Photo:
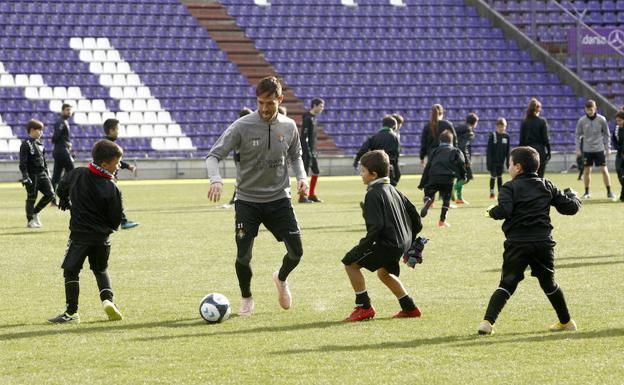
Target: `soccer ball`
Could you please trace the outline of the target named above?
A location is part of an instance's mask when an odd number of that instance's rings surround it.
[[[219,323],[225,321],[229,318],[231,310],[229,300],[224,295],[217,293],[212,293],[205,296],[202,300],[199,307],[199,313],[204,320],[209,323]]]

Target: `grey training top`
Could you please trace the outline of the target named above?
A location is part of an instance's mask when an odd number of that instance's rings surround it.
[[[209,180],[213,183],[222,181],[219,171],[218,162],[223,159],[233,150],[240,155],[240,161],[237,173],[237,180],[236,193],[237,199],[253,202],[264,203],[284,198],[290,198],[290,182],[288,172],[288,163],[290,162],[298,180],[306,179],[302,158],[302,151],[297,127],[295,121],[279,113],[272,122],[263,121],[257,110],[250,114],[238,119],[228,127],[213,146],[206,158],[206,163]]]
[[[596,114],[595,118],[592,120],[586,114],[578,120],[576,128],[576,149],[580,150],[581,137],[583,140],[583,152],[603,152],[610,148],[610,134],[606,118],[600,114]]]

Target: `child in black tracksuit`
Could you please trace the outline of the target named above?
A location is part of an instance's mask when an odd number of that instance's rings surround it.
[[[559,321],[550,327],[550,331],[576,331],[576,324],[571,318],[561,289],[554,279],[554,242],[551,235],[552,227],[550,217],[550,206],[554,206],[560,214],[575,215],[581,207],[581,202],[573,191],[569,189],[562,192],[548,180],[538,177],[539,161],[539,153],[531,147],[516,147],[511,153],[512,166],[508,169],[512,179],[503,186],[499,194],[498,205],[488,208],[486,216],[498,220],[505,219],[502,227],[505,237],[502,272],[499,286],[491,296],[484,318],[478,328],[478,333],[482,335],[492,334],[494,325],[499,314],[516,289],[518,284],[524,277],[524,272],[527,266],[531,266],[531,275],[537,278],[541,287],[557,314]]]
[[[110,251],[109,235],[120,226],[122,215],[122,198],[113,175],[119,168],[119,163],[123,153],[122,148],[109,140],[99,140],[92,149],[93,161],[86,167],[77,168],[66,174],[58,185],[59,209],[64,210],[70,209],[71,214],[70,225],[70,236],[62,267],[64,269],[66,304],[65,312],[49,320],[50,323],[77,323],[81,321],[78,314],[79,274],[87,257],[90,267],[94,274],[99,290],[103,308],[110,320],[122,320],[122,314],[113,302],[113,295],[107,270]]]
[[[446,216],[449,208],[455,177],[465,182],[466,178],[466,165],[464,156],[460,150],[452,146],[453,134],[449,131],[444,131],[440,136],[440,145],[432,150],[429,154],[429,160],[426,165],[418,188],[425,192],[424,205],[420,213],[421,217],[425,217],[433,202],[436,192],[439,192],[443,202],[440,218],[438,226],[442,228],[450,227],[450,223],[446,222]]]
[[[504,118],[499,118],[496,123],[496,130],[497,131],[490,133],[487,146],[486,155],[486,165],[487,169],[490,173],[490,199],[496,199],[496,194],[494,189],[495,181],[497,182],[497,191],[500,191],[503,181],[502,176],[506,167],[509,168],[509,162],[510,138],[506,131],[507,123]]]
[[[26,206],[27,228],[40,228],[42,225],[38,215],[54,198],[54,193],[47,166],[44,147],[40,140],[44,127],[42,122],[33,119],[26,124],[26,128],[29,138],[23,140],[20,149],[20,159],[19,168],[22,175],[21,183],[25,187],[27,192]],[[36,205],[34,205],[39,191],[44,194]]]
[[[360,160],[360,171],[363,181],[368,187],[363,208],[367,231],[366,236],[360,240],[359,244],[349,251],[342,260],[356,296],[354,311],[347,317],[345,321],[359,321],[374,318],[375,310],[370,301],[361,269],[363,267],[371,271],[376,271],[379,278],[392,292],[398,300],[402,310],[396,314],[394,318],[420,317],[421,311],[407,293],[398,277],[400,273],[399,260],[413,250],[412,244],[418,244],[420,237],[416,236],[422,228],[421,220],[413,204],[391,184],[388,176],[390,163],[388,155],[382,150],[374,150],[363,155]]]
[[[620,110],[616,115],[616,127],[612,134],[612,142],[616,150],[615,165],[617,176],[619,181],[621,185],[621,193],[619,199],[620,201],[624,202],[624,110]]]

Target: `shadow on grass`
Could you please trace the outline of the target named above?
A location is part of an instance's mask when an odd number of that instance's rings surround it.
[[[235,330],[221,331],[217,328],[206,328],[204,332],[165,336],[143,337],[135,338],[134,341],[156,341],[171,340],[183,338],[193,338],[211,336],[222,336],[233,335],[252,334],[272,332],[279,332],[303,330],[318,329],[323,329],[329,327],[349,325],[342,320],[336,321],[324,321],[300,324],[296,324],[279,326],[265,326],[246,329],[239,329]],[[187,324],[187,326],[201,326],[206,327],[206,323],[202,321],[192,324]]]
[[[483,337],[476,335],[460,335],[414,339],[402,341],[385,342],[376,344],[338,345],[324,345],[313,348],[276,351],[271,353],[274,355],[284,355],[325,352],[349,352],[353,351],[358,352],[369,350],[398,349],[411,349],[422,346],[447,345],[461,348],[465,347],[486,346],[493,344],[508,344],[530,342],[545,342],[562,340],[585,339],[620,337],[624,336],[624,328],[616,328],[593,331],[568,333],[532,332],[505,334]]]
[[[563,269],[578,268],[592,266],[614,265],[619,264],[624,264],[624,259],[619,259],[615,260],[608,261],[588,262],[581,262],[565,263],[559,264],[555,263],[555,270],[559,269]],[[502,268],[493,269],[484,270],[481,272],[488,273],[495,273],[493,272],[500,273]],[[597,258],[602,258],[613,257],[618,258],[614,256],[605,256],[603,257],[594,257]],[[583,257],[578,259],[584,259]]]
[[[558,258],[560,257],[555,257],[556,262],[557,261],[564,260],[575,260],[580,261],[578,260],[593,259],[614,258],[619,258],[624,257],[624,254],[621,254],[617,255],[604,255],[586,256],[582,256],[564,257]]]
[[[65,230],[48,230],[30,229],[32,230],[28,230],[13,232],[0,232],[0,236],[23,235],[36,235],[46,233],[68,233],[68,231],[64,229]]]
[[[144,323],[135,323],[133,324],[121,322],[111,322],[106,320],[102,320],[86,323],[66,325],[53,325],[48,323],[42,324],[7,325],[7,327],[24,327],[28,326],[39,327],[42,329],[37,330],[16,332],[14,333],[4,333],[0,334],[0,341],[6,341],[65,334],[80,334],[103,333],[111,332],[164,327],[172,328],[193,326],[193,324],[181,324],[182,322],[197,321],[197,318],[172,320]],[[199,325],[199,324],[206,325],[203,321],[193,323]]]

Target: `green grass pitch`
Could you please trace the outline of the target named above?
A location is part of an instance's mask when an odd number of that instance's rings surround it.
[[[399,307],[392,295],[371,273],[365,272],[370,294],[378,314],[373,321],[351,324],[340,321],[352,310],[354,297],[339,259],[365,234],[359,203],[366,191],[358,177],[320,177],[317,193],[326,203],[294,206],[303,232],[304,258],[290,278],[294,307],[286,312],[279,308],[271,274],[280,264],[285,248],[263,229],[255,243],[252,286],[257,312],[252,318],[231,317],[225,324],[208,325],[199,318],[198,303],[207,292],[223,292],[231,301],[234,315],[240,302],[234,267],[235,252],[233,210],[220,209],[206,199],[208,181],[176,181],[120,182],[129,218],[140,222],[141,227],[113,234],[110,270],[116,300],[126,319],[108,323],[101,308],[94,279],[88,268],[81,273],[80,325],[49,325],[44,321],[64,309],[64,297],[61,264],[68,236],[68,214],[49,207],[41,213],[43,229],[25,229],[24,208],[25,192],[16,184],[0,184],[1,220],[0,227],[0,384],[496,384],[621,384],[624,380],[624,313],[623,306],[624,250],[622,244],[624,204],[596,198],[607,196],[598,174],[593,177],[593,197],[574,218],[552,213],[555,228],[557,277],[580,331],[553,335],[546,328],[557,319],[536,280],[528,274],[500,316],[493,337],[476,337],[476,330],[492,291],[497,287],[502,257],[502,223],[483,217],[488,205],[488,176],[480,175],[465,188],[465,197],[472,205],[449,211],[450,230],[435,227],[440,210],[433,209],[425,220],[423,234],[430,238],[422,266],[402,270],[401,279],[424,313],[421,319],[391,319]],[[406,176],[399,186],[419,207],[422,197],[415,177]],[[570,186],[582,192],[582,184],[571,174],[548,175],[561,188]],[[228,181],[224,202],[233,189]]]

